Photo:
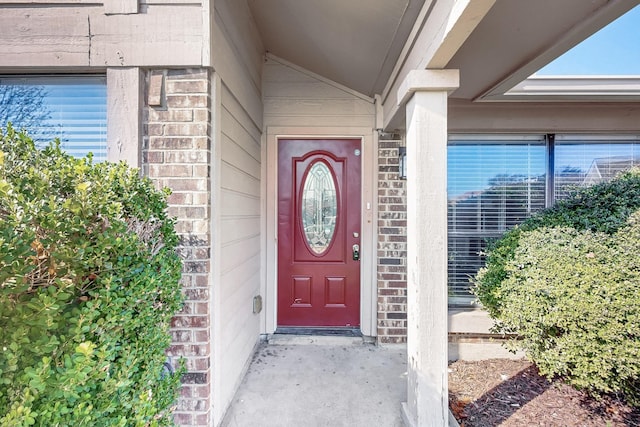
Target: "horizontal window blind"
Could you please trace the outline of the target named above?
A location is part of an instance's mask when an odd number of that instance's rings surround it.
[[[606,137],[600,136],[594,137],[570,135],[556,136],[554,163],[554,199],[558,200],[566,198],[578,188],[608,181],[612,179],[621,172],[635,166],[640,166],[640,139],[636,136],[614,136]]]
[[[449,252],[448,267],[450,304],[469,304],[472,300],[469,280],[484,263],[482,255],[488,240],[499,237],[503,233],[545,207],[546,169],[546,144],[543,136],[494,136],[487,138],[460,136],[453,135],[449,138],[448,155],[448,236]]]
[[[91,152],[96,162],[106,160],[106,80],[104,76],[70,76],[12,76],[0,77],[0,127],[5,127],[7,122],[12,122],[14,128],[26,129],[39,145],[43,145],[56,138],[60,138],[62,148],[73,156],[81,157]]]

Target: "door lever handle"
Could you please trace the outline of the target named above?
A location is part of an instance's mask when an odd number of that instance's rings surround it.
[[[354,244],[352,248],[352,256],[353,260],[357,261],[360,260],[360,248],[358,244]]]

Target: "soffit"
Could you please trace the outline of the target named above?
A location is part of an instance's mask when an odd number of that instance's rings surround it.
[[[327,0],[317,1],[295,0],[247,0],[267,51],[281,58],[369,96],[381,93],[397,60],[420,10],[425,0]]]
[[[637,5],[640,1],[634,0],[497,0],[493,7],[450,61],[447,67],[460,69],[461,87],[452,94],[452,98],[475,100],[489,99],[499,96],[520,83],[548,63]]]
[[[266,50],[278,57],[368,96],[382,93],[421,9],[426,0],[247,0]],[[539,69],[640,3],[640,0],[497,0],[493,6],[446,66],[460,70],[460,87],[450,97],[471,100],[490,100],[500,96],[529,77]]]

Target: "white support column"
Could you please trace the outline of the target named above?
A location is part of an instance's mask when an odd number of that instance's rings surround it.
[[[448,92],[458,87],[459,77],[458,70],[424,70],[411,72],[400,87],[397,98],[406,104],[407,188],[407,238],[408,248],[407,261],[408,279],[407,288],[408,310],[408,401],[403,404],[403,414],[406,425],[413,427],[434,426],[447,426],[449,421],[447,370],[447,199],[447,102]]]

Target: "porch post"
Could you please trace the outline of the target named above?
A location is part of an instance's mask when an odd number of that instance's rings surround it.
[[[398,92],[398,99],[406,105],[407,189],[407,236],[408,252],[407,256],[408,344],[408,389],[407,402],[403,404],[403,416],[406,424],[412,427],[435,426],[447,426],[449,421],[447,373],[447,235],[447,102],[448,92],[458,87],[459,77],[458,70],[413,70],[407,77]]]

